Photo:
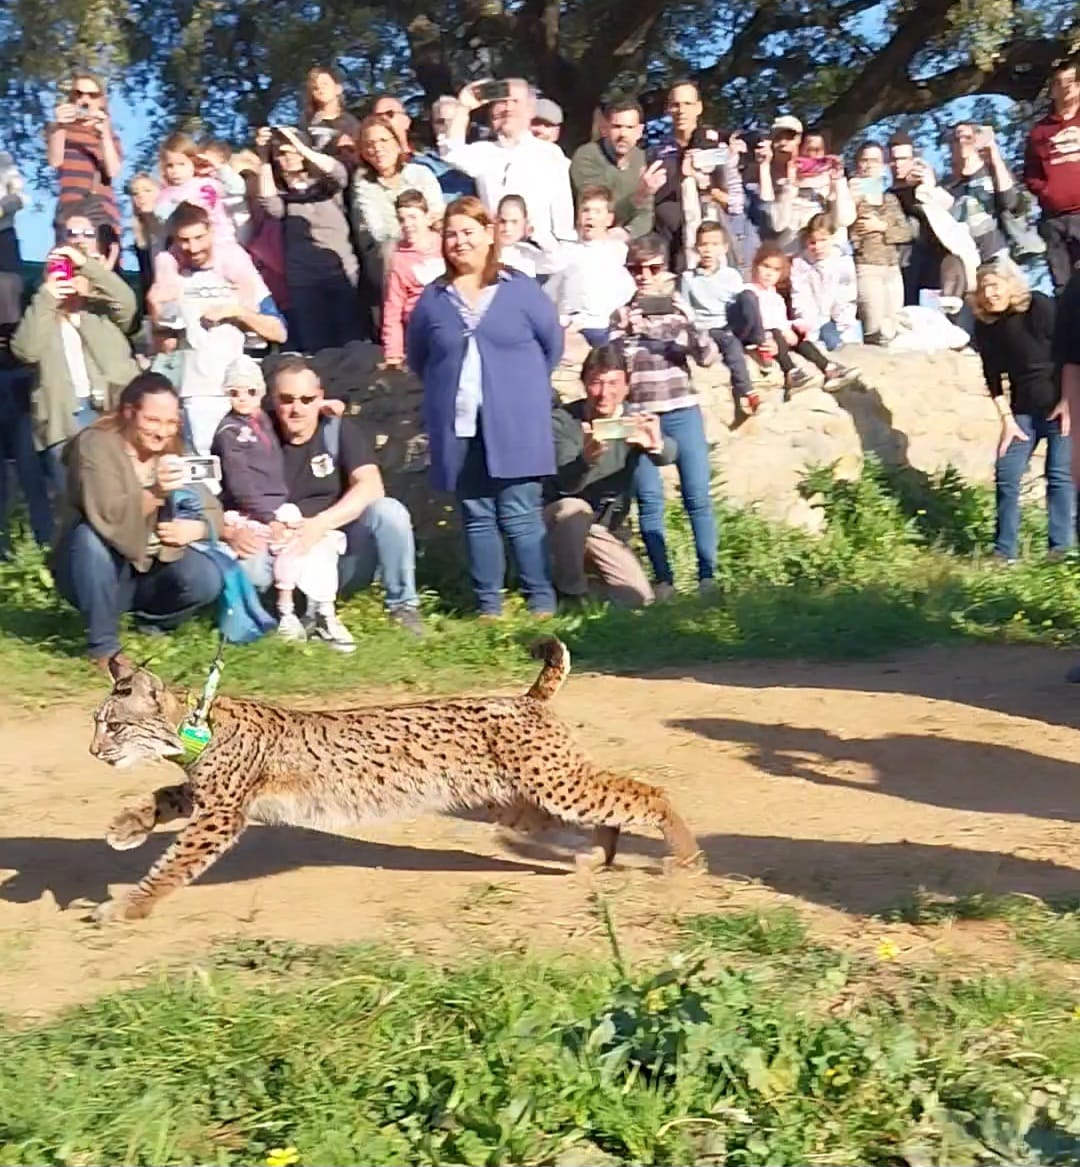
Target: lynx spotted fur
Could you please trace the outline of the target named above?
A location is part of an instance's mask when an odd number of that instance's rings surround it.
[[[98,919],[145,917],[162,897],[196,879],[236,842],[250,823],[284,824],[329,830],[407,814],[485,807],[503,824],[532,827],[553,820],[595,828],[594,862],[612,863],[621,828],[649,827],[661,830],[677,861],[689,863],[698,855],[696,840],[661,790],[633,779],[601,771],[587,760],[549,704],[569,672],[569,652],[558,639],[546,638],[532,652],[545,663],[527,694],[512,698],[473,697],[331,712],[287,710],[257,701],[218,697],[211,710],[212,740],[203,754],[187,768],[185,782],[162,788],[116,815],[105,838],[116,850],[140,846],[155,826],[177,819],[188,819],[172,844],[131,892],[98,908]],[[90,754],[116,767],[182,755],[176,727],[186,713],[180,701],[149,670],[113,667],[114,689],[96,712]]]

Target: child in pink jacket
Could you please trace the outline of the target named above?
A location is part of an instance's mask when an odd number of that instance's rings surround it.
[[[404,344],[405,326],[425,286],[444,272],[440,235],[432,227],[428,205],[422,193],[410,188],[397,197],[395,207],[400,229],[400,240],[392,253],[385,288],[382,315],[382,340],[385,368],[400,368],[404,362]]]
[[[227,197],[238,193],[231,188],[238,182],[242,192],[244,182],[227,166],[214,167],[210,161],[203,157],[195,140],[188,134],[179,132],[169,135],[161,145],[159,160],[163,183],[155,205],[155,215],[163,222],[167,221],[180,203],[187,202],[202,207],[208,212],[215,241],[222,244],[235,242],[236,236],[234,224],[227,208]]]

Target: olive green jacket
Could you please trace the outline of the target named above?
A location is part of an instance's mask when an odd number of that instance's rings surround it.
[[[142,507],[144,492],[136,476],[135,469],[120,433],[107,422],[89,427],[76,436],[64,452],[67,474],[62,533],[56,545],[61,546],[69,530],[82,521],[88,523],[104,541],[140,572],[145,572],[157,561],[166,563],[178,560],[187,551],[185,547],[155,546],[153,552],[151,538],[160,516],[157,511],[145,516]],[[205,519],[215,535],[220,535],[224,523],[219,501],[201,486],[196,486]]]
[[[11,339],[11,350],[18,360],[36,366],[37,376],[31,400],[35,444],[42,449],[70,439],[78,431],[73,417],[78,406],[68,367],[60,325],[61,303],[44,285],[38,289]],[[135,320],[137,309],[134,292],[121,277],[107,269],[99,260],[87,259],[80,272],[90,282],[89,294],[80,314],[79,328],[92,395],[104,410],[113,407],[121,391],[139,371],[127,335]]]

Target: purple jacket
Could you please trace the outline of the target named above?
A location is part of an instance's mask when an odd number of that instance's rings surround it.
[[[225,509],[234,509],[249,518],[268,523],[273,519],[275,510],[288,499],[281,447],[272,420],[260,409],[254,416],[246,417],[229,412],[219,425],[212,443],[211,452],[220,458],[222,473],[222,503]]]
[[[501,278],[493,298],[475,333],[482,369],[482,402],[479,423],[486,451],[488,470],[492,478],[543,478],[556,472],[551,413],[553,398],[551,374],[562,354],[563,336],[554,305],[533,278],[512,272],[508,278]],[[455,405],[468,338],[463,320],[451,297],[446,282],[440,279],[425,288],[408,322],[406,344],[408,365],[423,382],[425,424],[429,440],[432,482],[437,489],[454,491],[463,462],[466,442],[455,435]]]

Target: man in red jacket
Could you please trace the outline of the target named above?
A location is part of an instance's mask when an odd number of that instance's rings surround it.
[[[1051,111],[1032,128],[1027,143],[1024,166],[1024,182],[1043,208],[1040,230],[1047,244],[1047,256],[1055,291],[1061,293],[1080,257],[1080,83],[1076,63],[1066,62],[1057,67],[1051,78]]]

